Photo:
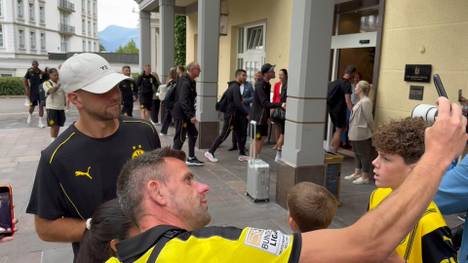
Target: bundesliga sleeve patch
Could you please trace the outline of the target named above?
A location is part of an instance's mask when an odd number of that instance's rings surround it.
[[[245,237],[244,244],[278,256],[290,245],[291,240],[291,236],[283,233],[279,231],[259,229],[255,228],[249,228]]]

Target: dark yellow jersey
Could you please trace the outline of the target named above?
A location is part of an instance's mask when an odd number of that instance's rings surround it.
[[[123,241],[118,245],[118,257],[121,262],[150,263],[175,262],[208,263],[213,262],[219,263],[224,262],[252,262],[259,263],[264,262],[281,263],[298,262],[300,254],[301,242],[300,234],[289,235],[278,231],[253,228],[248,227],[243,229],[239,229],[234,227],[208,227],[193,231],[185,231],[183,230],[172,237],[163,245],[158,244],[158,240],[161,241],[161,233],[158,233],[159,226],[145,232],[131,239]],[[116,258],[111,258],[106,263],[114,263],[118,262]],[[153,253],[154,250],[159,252]]]
[[[442,215],[437,206],[434,202],[431,202],[424,214],[412,230],[400,243],[396,249],[397,254],[403,258],[407,263],[449,263],[456,262],[457,254],[452,244],[451,233]],[[369,210],[376,208],[392,191],[390,188],[379,188],[370,195]]]

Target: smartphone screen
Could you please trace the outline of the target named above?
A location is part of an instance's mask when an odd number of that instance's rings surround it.
[[[12,212],[12,208],[10,192],[9,187],[0,187],[0,236],[11,235],[12,235],[13,231],[12,232],[13,227],[12,218],[13,217]]]

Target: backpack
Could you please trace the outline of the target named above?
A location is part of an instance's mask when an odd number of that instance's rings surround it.
[[[175,84],[170,85],[167,89],[166,94],[164,98],[165,107],[170,110],[173,108],[176,101],[175,91],[176,89],[176,82],[173,83]]]
[[[215,104],[215,108],[217,111],[225,113],[227,111],[228,105],[228,101],[227,96],[228,88],[223,94],[219,101]]]

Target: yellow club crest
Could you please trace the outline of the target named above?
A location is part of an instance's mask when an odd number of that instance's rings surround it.
[[[134,159],[143,154],[144,154],[144,150],[143,150],[141,145],[137,145],[139,146],[134,146],[132,147],[133,149],[132,157],[130,158]]]

